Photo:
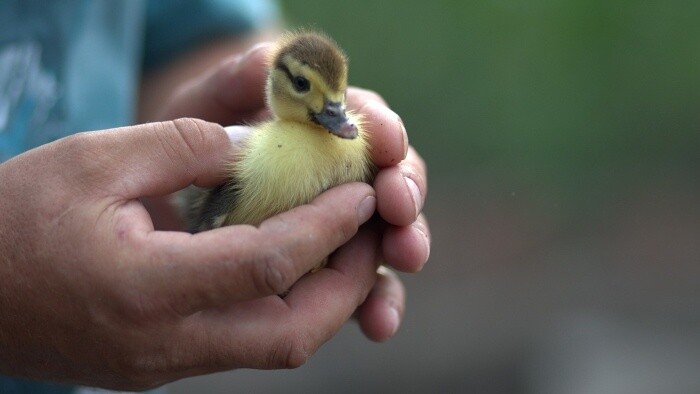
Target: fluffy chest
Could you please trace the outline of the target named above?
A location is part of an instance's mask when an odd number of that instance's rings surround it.
[[[227,220],[227,224],[242,223],[257,224],[268,217],[308,202],[325,190],[340,184],[355,181],[367,181],[371,178],[372,170],[363,133],[353,140],[342,139],[323,130],[291,122],[276,121],[258,126],[255,133],[248,141],[233,170],[236,192],[236,207]]]

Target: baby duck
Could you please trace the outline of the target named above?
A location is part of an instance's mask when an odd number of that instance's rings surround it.
[[[252,133],[242,142],[242,148],[232,161],[229,168],[230,180],[221,186],[203,192],[189,203],[188,223],[190,230],[196,232],[228,225],[241,224],[258,225],[267,218],[309,202],[322,192],[336,185],[355,181],[370,182],[374,175],[374,167],[369,158],[368,145],[360,116],[345,109],[348,68],[346,56],[328,36],[314,32],[297,32],[288,34],[279,40],[270,59],[266,88],[266,102],[273,115],[273,120],[254,125]]]

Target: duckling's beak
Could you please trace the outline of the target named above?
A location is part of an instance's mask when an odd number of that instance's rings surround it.
[[[340,102],[333,102],[326,100],[323,108],[321,112],[312,114],[313,120],[320,125],[327,129],[331,133],[341,138],[350,139],[356,138],[358,134],[357,126],[347,117],[343,107]]]

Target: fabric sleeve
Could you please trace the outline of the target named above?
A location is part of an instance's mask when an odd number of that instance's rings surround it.
[[[144,54],[144,67],[147,69],[155,67],[170,60],[177,55],[197,46],[198,44],[227,35],[240,35],[273,23],[279,18],[279,9],[277,3],[273,0],[148,0]]]

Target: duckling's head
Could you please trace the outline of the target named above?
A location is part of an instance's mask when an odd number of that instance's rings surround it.
[[[268,105],[273,113],[279,119],[310,123],[320,126],[338,137],[351,139],[357,136],[358,128],[345,113],[345,94],[347,86],[347,58],[334,41],[327,36],[314,32],[297,32],[289,35],[281,39],[271,61],[266,93]]]

